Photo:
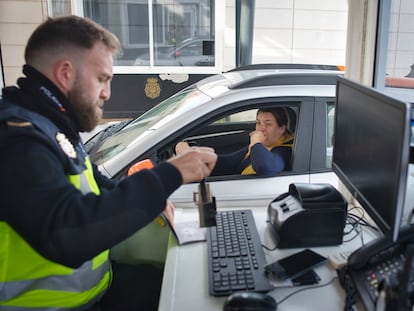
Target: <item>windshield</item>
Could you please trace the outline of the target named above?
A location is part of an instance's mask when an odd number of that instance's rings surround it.
[[[107,137],[98,143],[91,149],[89,154],[92,161],[99,165],[115,156],[128,147],[133,142],[140,139],[149,133],[155,131],[160,127],[188,110],[193,108],[208,101],[210,98],[195,88],[188,88],[176,94],[157,105],[118,131]]]

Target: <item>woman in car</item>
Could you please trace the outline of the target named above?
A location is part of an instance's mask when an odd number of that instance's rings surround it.
[[[256,122],[256,130],[250,133],[250,144],[244,148],[231,153],[218,155],[218,159],[212,175],[230,175],[234,174],[268,176],[274,175],[282,171],[290,170],[290,162],[292,151],[293,141],[293,137],[287,128],[288,120],[286,110],[281,107],[269,109],[259,109],[257,113]],[[176,153],[178,154],[188,147],[187,142],[181,142],[176,145]]]

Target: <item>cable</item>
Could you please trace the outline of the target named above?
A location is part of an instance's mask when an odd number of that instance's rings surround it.
[[[362,232],[361,227],[361,225],[362,217],[351,214],[348,214],[347,219],[347,225],[351,225],[351,229],[345,232],[344,231],[344,236],[346,236],[354,232],[355,232],[355,235],[352,237],[346,240],[343,241],[345,242],[349,242],[355,239]]]
[[[359,225],[360,229],[361,245],[365,245],[363,233],[362,226],[361,224]]]
[[[333,283],[333,282],[339,277],[335,276],[328,282],[324,284],[319,285],[315,285],[304,288],[299,289],[289,294],[279,301],[276,303],[279,305],[285,301],[289,298],[296,294],[304,291],[309,290],[315,289],[327,286]]]
[[[355,207],[355,206],[350,209],[349,208],[348,215],[347,219],[348,221],[348,217],[356,222],[358,222],[364,225],[365,226],[370,228],[376,231],[379,231],[378,228],[368,223],[365,219],[365,210],[361,207]],[[360,215],[361,216],[359,216],[352,213],[350,212],[354,210],[359,211]]]
[[[348,271],[347,267],[340,269],[337,270],[337,273],[340,284],[345,291],[346,295],[345,302],[344,311],[350,311],[355,309],[353,307],[356,301],[355,298],[356,293],[351,279]]]
[[[360,231],[359,233],[358,229],[355,229],[356,233],[353,237],[347,240],[343,240],[343,243],[346,243],[352,241],[360,235]]]
[[[273,251],[277,249],[277,245],[276,245],[272,248],[269,247],[264,244],[261,244],[262,247],[269,251]]]
[[[362,226],[366,227],[378,232],[379,231],[378,228],[368,223],[364,218],[365,215],[364,214],[360,215],[356,215],[351,213],[348,213],[347,218],[347,225],[350,225],[352,228],[348,231],[343,234],[346,235],[351,233],[355,230],[356,232],[357,230],[358,225],[361,233],[362,231]]]

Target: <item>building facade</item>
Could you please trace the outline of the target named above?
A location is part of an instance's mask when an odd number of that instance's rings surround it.
[[[24,47],[29,36],[36,26],[49,16],[75,14],[89,17],[113,31],[121,40],[122,52],[115,62],[112,98],[106,105],[105,117],[120,118],[137,116],[177,91],[206,76],[232,69],[236,66],[237,4],[245,0],[200,0],[101,0],[0,0],[0,36],[3,76],[1,82],[5,85],[12,85],[20,75],[23,62]],[[254,11],[248,12],[253,23],[253,30],[251,63],[282,63],[342,65],[360,70],[366,66],[365,73],[358,76],[370,76],[373,69],[374,48],[370,31],[376,31],[373,20],[366,19],[369,14],[376,15],[379,0],[284,0],[280,1],[264,0],[254,0]],[[406,76],[414,62],[414,3],[410,0],[392,0],[392,10],[388,43],[387,74]],[[349,63],[363,58],[364,65]]]

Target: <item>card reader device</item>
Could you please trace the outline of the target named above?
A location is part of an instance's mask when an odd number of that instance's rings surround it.
[[[215,197],[211,195],[209,186],[203,178],[199,185],[198,199],[197,206],[198,204],[199,215],[200,227],[209,227],[216,226],[216,213],[217,215]]]
[[[343,196],[331,184],[320,184],[294,183],[289,185],[289,191],[281,195],[272,201],[268,207],[268,219],[274,235],[276,246],[280,248],[312,247],[319,246],[337,245],[342,243],[345,224],[347,213],[347,203]]]

